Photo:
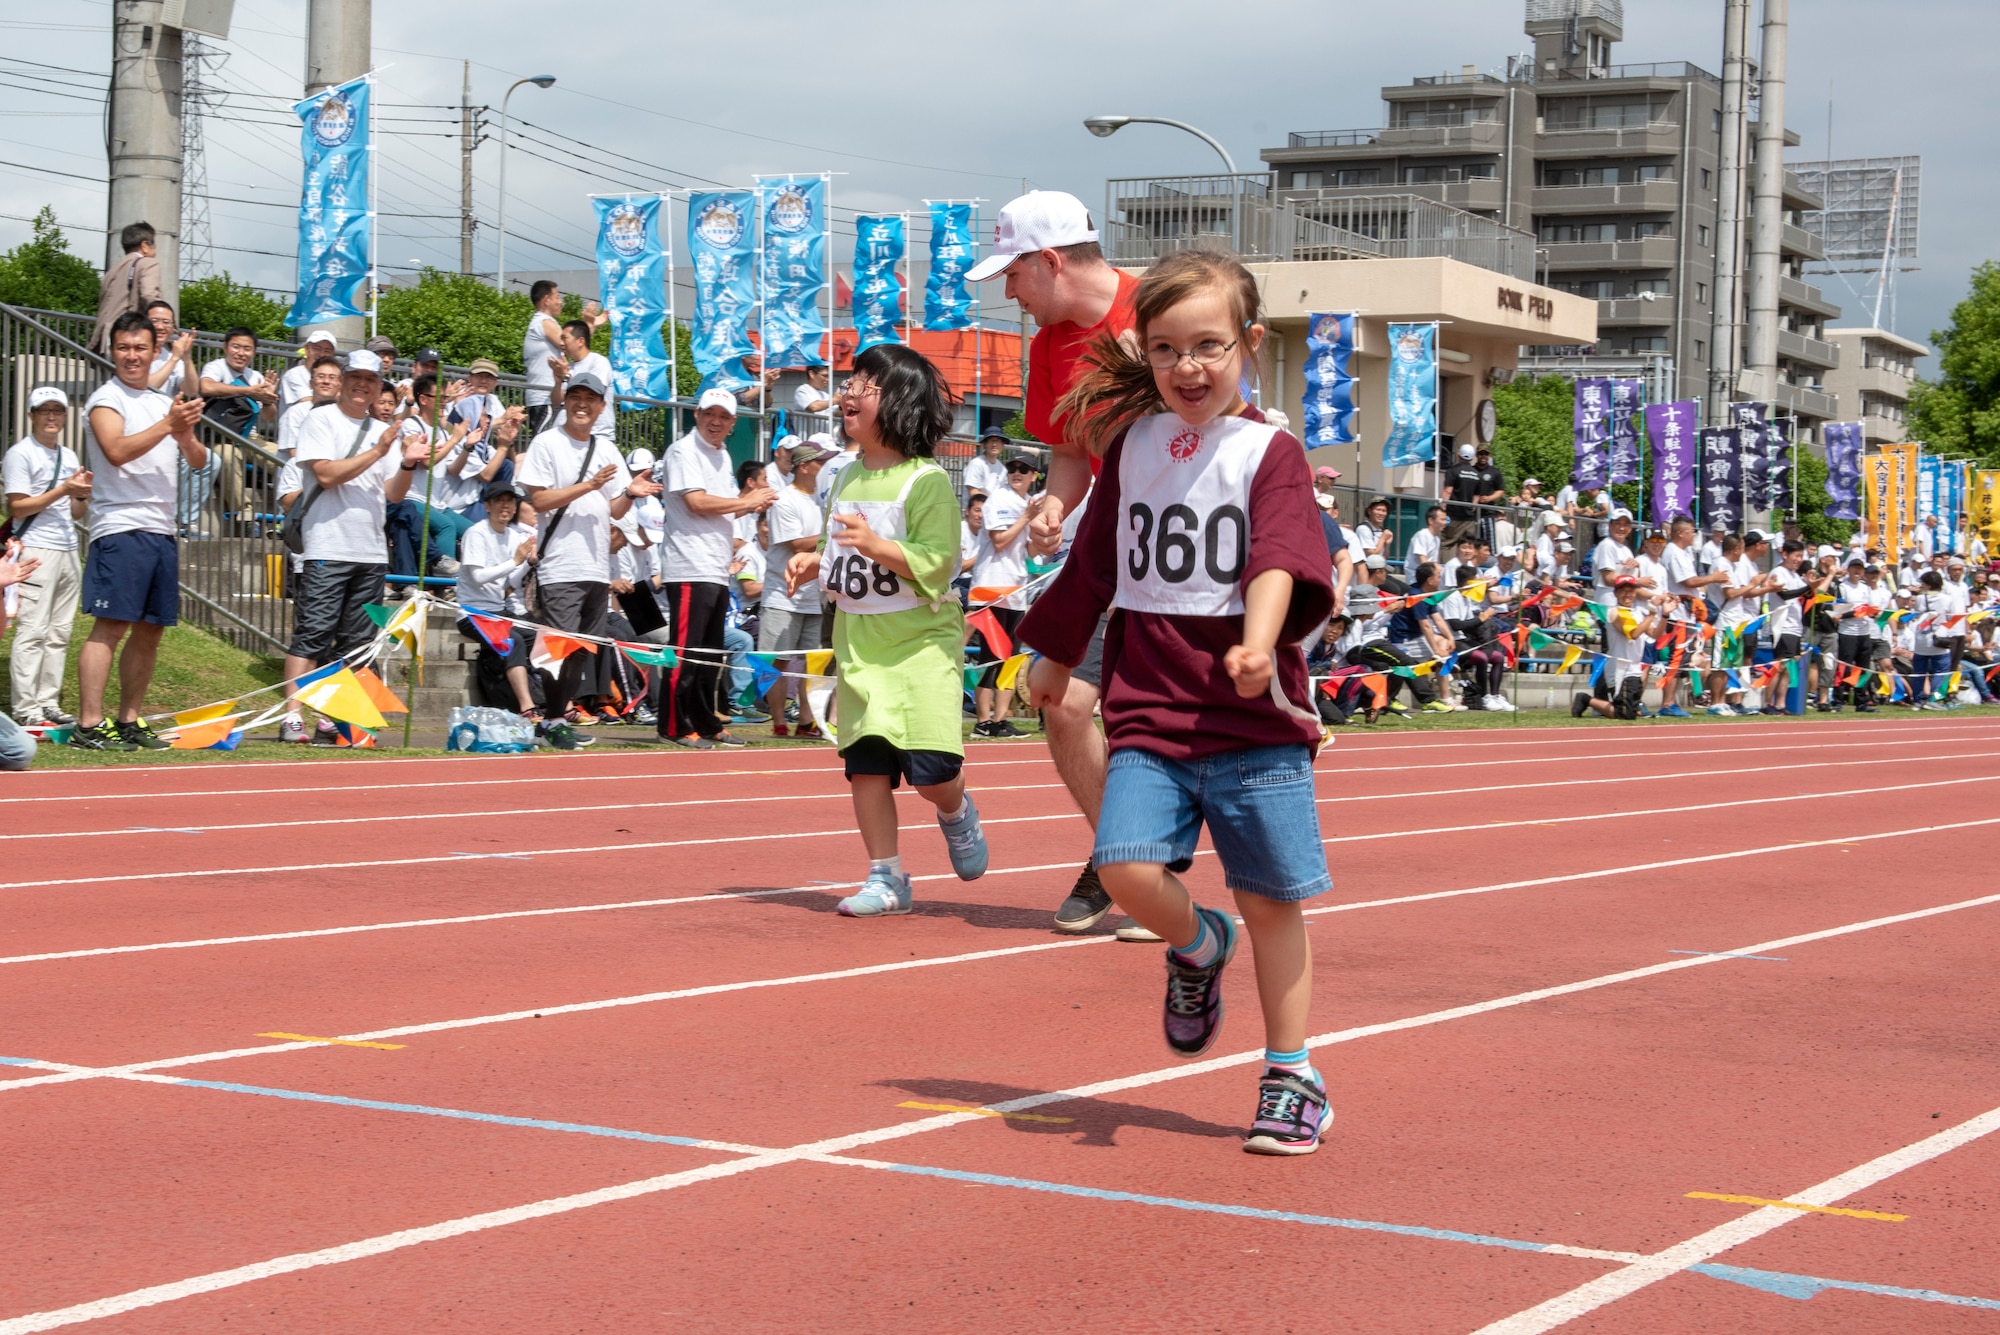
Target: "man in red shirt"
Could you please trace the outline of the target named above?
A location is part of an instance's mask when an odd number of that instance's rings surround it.
[[[1060,547],[1064,520],[1083,504],[1101,462],[1069,439],[1055,406],[1087,369],[1084,359],[1092,343],[1106,332],[1125,337],[1134,333],[1137,280],[1105,262],[1089,212],[1079,199],[1060,191],[1033,191],[1006,204],[999,213],[992,251],[967,274],[975,282],[1005,275],[1005,293],[1040,326],[1032,342],[1023,418],[1031,434],[1051,449],[1044,504],[1030,525],[1030,554],[1046,559]],[[1083,663],[1074,671],[1061,704],[1044,712],[1045,730],[1058,773],[1093,829],[1097,823],[1108,762],[1107,746],[1094,720],[1101,689],[1101,662],[1105,620],[1101,617]],[[1088,861],[1054,918],[1057,929],[1080,933],[1096,925],[1114,906]],[[1134,922],[1119,928],[1120,939],[1150,941],[1159,939]]]

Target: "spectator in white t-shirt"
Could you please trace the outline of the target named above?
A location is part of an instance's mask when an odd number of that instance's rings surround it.
[[[407,494],[414,474],[428,458],[422,442],[404,437],[400,418],[381,423],[372,413],[384,389],[379,355],[363,350],[350,353],[337,400],[310,413],[300,433],[297,456],[308,492],[302,525],[304,562],[296,605],[294,634],[285,661],[286,694],[293,702],[281,724],[281,741],[308,741],[295,697],[297,678],[318,666],[337,661],[366,645],[375,631],[365,607],[381,600],[389,562],[384,527],[386,506]],[[319,720],[317,740],[329,744],[336,733],[331,719]]]
[[[192,330],[180,331],[174,307],[165,301],[157,299],[147,304],[145,313],[155,330],[156,344],[148,374],[148,385],[172,398],[179,395],[185,387],[193,394],[197,387],[187,383],[190,370],[189,361],[195,336]]]
[[[1746,644],[1741,629],[1760,614],[1762,597],[1772,586],[1768,576],[1760,570],[1748,552],[1746,540],[1730,533],[1723,538],[1721,557],[1712,573],[1727,576],[1717,585],[1721,590],[1723,601],[1716,641],[1715,670],[1709,676],[1710,714],[1725,716],[1739,713],[1743,692],[1740,687],[1726,688],[1730,670],[1748,663],[1755,648],[1754,641]],[[1754,532],[1748,536],[1761,546],[1764,536]]]
[[[28,769],[38,748],[38,741],[8,715],[0,714],[0,772],[18,772]],[[5,549],[0,549],[0,635],[4,635],[11,625],[5,592],[32,578],[38,569],[38,562],[31,558],[17,559]]]
[[[1364,510],[1363,520],[1354,531],[1361,556],[1356,571],[1357,580],[1371,586],[1387,588],[1392,592],[1400,592],[1404,582],[1388,574],[1388,565],[1394,538],[1388,522],[1390,503],[1386,498],[1378,497],[1370,500]]]
[[[294,406],[313,397],[313,370],[322,358],[337,358],[337,342],[329,331],[322,329],[307,333],[300,348],[298,364],[285,370],[277,381],[277,409],[281,425]]]
[[[814,497],[817,474],[832,453],[816,443],[800,443],[793,454],[793,477],[766,512],[768,541],[762,578],[762,601],[757,649],[763,653],[801,653],[820,648],[823,610],[817,578],[804,582],[794,591],[787,591],[786,566],[793,555],[817,549],[824,516]],[[792,692],[792,678],[780,676],[766,695],[763,708],[771,716],[773,736],[788,735],[783,706]],[[813,720],[810,705],[801,689],[798,693],[798,734],[814,739],[823,735]],[[775,664],[783,672],[803,672],[804,658],[792,658]]]
[[[154,324],[139,312],[129,312],[113,322],[108,337],[116,374],[86,400],[83,465],[92,471],[88,550],[81,590],[82,610],[97,620],[79,655],[80,707],[71,745],[93,750],[163,749],[167,746],[140,717],[163,629],[177,623],[179,588],[175,517],[178,464],[202,468],[209,458],[195,431],[203,405],[199,397],[176,402],[147,384],[157,336]],[[120,699],[116,724],[104,716],[104,699],[115,655],[119,655]]]
[[[301,397],[284,410],[277,427],[277,453],[282,461],[290,461],[294,456],[299,432],[309,414],[314,408],[333,401],[338,395],[344,364],[340,357],[322,356],[309,368],[307,386]],[[290,375],[303,368],[294,368],[285,374]]]
[[[607,388],[606,401],[593,426],[593,433],[607,440],[615,440],[616,402],[613,370],[607,358],[590,347],[594,326],[581,319],[564,322],[560,329],[563,354],[555,366],[554,398],[560,402],[568,377],[581,373],[589,373]]]
[[[1028,525],[1040,504],[1028,495],[1038,471],[1034,462],[1018,457],[1006,463],[1008,487],[985,497],[979,554],[971,574],[974,599],[993,600],[988,609],[1011,639],[1029,603],[1026,594],[1000,591],[1017,589],[1027,583]],[[996,646],[985,645],[981,657],[992,662],[975,686],[975,737],[1016,738],[1028,735],[1009,723],[1013,692],[998,689],[997,679],[1003,657]]]
[[[31,571],[20,583],[10,666],[13,717],[23,724],[68,726],[77,720],[59,708],[66,653],[79,600],[81,576],[75,523],[85,516],[91,493],[92,474],[81,469],[76,455],[61,443],[68,421],[68,398],[61,389],[43,385],[28,393],[29,431],[0,458],[0,489],[4,491],[20,549],[19,561]]]
[[[696,749],[744,745],[726,730],[715,706],[727,615],[736,516],[766,511],[776,500],[776,492],[760,483],[748,492],[739,490],[726,446],[736,421],[737,401],[729,391],[712,387],[697,398],[694,430],[670,446],[660,468],[666,524],[660,559],[662,591],[678,657],[663,685],[658,721],[660,739]]]
[[[606,635],[610,590],[611,524],[626,515],[635,499],[660,493],[659,484],[649,477],[634,479],[608,439],[593,432],[596,419],[604,410],[610,388],[589,372],[568,375],[558,425],[541,431],[531,443],[516,474],[540,516],[537,577],[541,615],[549,628],[600,638]],[[575,697],[599,695],[608,676],[606,655],[580,652],[568,656],[547,695],[541,734],[558,749],[572,749],[583,742],[569,726],[569,706]]]
[[[1608,526],[1609,532],[1592,550],[1592,580],[1591,601],[1606,606],[1614,604],[1613,583],[1620,576],[1638,577],[1638,565],[1631,543],[1634,526],[1633,516],[1629,511],[1619,508],[1611,512]],[[1640,593],[1646,595],[1658,591],[1641,586]]]
[[[794,395],[795,406],[800,412],[816,415],[823,415],[829,412],[832,404],[831,375],[830,368],[824,365],[805,367],[805,382],[796,388]]]
[[[1414,587],[1417,581],[1415,574],[1418,567],[1427,563],[1441,565],[1441,537],[1449,521],[1449,513],[1442,505],[1434,505],[1426,512],[1426,527],[1412,536],[1403,562],[1406,586]]]
[[[1643,594],[1637,576],[1628,574],[1614,577],[1612,605],[1604,620],[1607,649],[1606,661],[1590,692],[1576,694],[1572,703],[1573,718],[1592,711],[1601,717],[1628,720],[1639,719],[1645,675],[1646,650],[1649,642],[1661,634],[1667,622],[1663,607],[1672,603],[1664,594],[1657,599]]]
[[[859,459],[859,446],[849,441],[844,448],[836,445],[831,433],[814,433],[808,440],[825,448],[838,451],[822,467],[816,486],[815,499],[824,512],[830,500],[832,489],[842,472]]]
[[[483,440],[505,411],[503,403],[493,391],[497,387],[499,368],[496,362],[486,358],[479,358],[470,363],[461,392],[453,398],[451,390],[447,390],[448,405],[443,414],[445,426],[462,425],[475,440]]]
[[[462,614],[457,625],[463,636],[480,644],[478,660],[483,697],[496,704],[485,684],[496,676],[505,682],[518,713],[537,724],[543,716],[534,703],[528,674],[534,636],[532,627],[514,623],[506,640],[507,653],[501,655],[475,627],[470,614],[510,621],[528,617],[522,593],[538,548],[533,528],[515,522],[527,493],[515,484],[494,482],[486,487],[482,497],[486,517],[466,533],[461,543],[457,595]]]
[[[789,433],[780,437],[772,447],[772,457],[764,466],[763,475],[766,485],[779,495],[791,483],[795,460],[795,452],[802,442],[800,437]]]
[[[964,498],[969,500],[973,495],[992,495],[1007,488],[1006,465],[1001,457],[1008,439],[1002,431],[990,428],[981,437],[978,454],[966,464],[962,478]]]
[[[522,355],[525,382],[526,432],[531,440],[547,426],[555,381],[554,361],[563,355],[560,327],[564,298],[557,283],[543,278],[531,284],[529,295],[535,310],[524,333]],[[594,329],[611,318],[593,301],[585,301],[582,308],[582,317]]]

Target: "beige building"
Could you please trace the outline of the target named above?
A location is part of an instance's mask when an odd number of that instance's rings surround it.
[[[1907,440],[1905,420],[1911,387],[1916,375],[1915,360],[1932,354],[1927,346],[1881,329],[1869,327],[1827,329],[1826,336],[1838,351],[1838,366],[1826,372],[1825,390],[1837,400],[1839,420],[1862,422],[1865,445],[1894,444]]]
[[[1440,321],[1438,427],[1443,442],[1488,441],[1491,391],[1517,368],[1522,347],[1560,342],[1587,344],[1597,336],[1597,301],[1523,281],[1506,274],[1448,258],[1384,258],[1290,262],[1250,261],[1261,285],[1270,333],[1263,358],[1263,404],[1283,408],[1297,431],[1302,427],[1307,318],[1314,313],[1357,311],[1353,372],[1358,444],[1324,447],[1308,452],[1313,464],[1340,468],[1344,484],[1421,496],[1432,494],[1435,483],[1428,468],[1399,469],[1389,477],[1380,462],[1388,429],[1389,323]]]

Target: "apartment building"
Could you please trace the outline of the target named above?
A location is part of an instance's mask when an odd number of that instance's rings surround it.
[[[1862,422],[1867,446],[1902,443],[1907,440],[1905,421],[1911,388],[1916,376],[1916,359],[1931,355],[1931,350],[1923,344],[1875,327],[1828,329],[1825,336],[1839,351],[1839,365],[1826,375],[1826,391],[1836,399],[1838,420]]]
[[[1690,63],[1614,64],[1612,52],[1623,36],[1623,0],[1527,0],[1525,29],[1534,50],[1508,59],[1502,74],[1472,66],[1380,89],[1388,111],[1380,129],[1295,132],[1260,156],[1272,170],[1274,195],[1305,215],[1339,223],[1342,200],[1394,190],[1428,198],[1533,234],[1539,281],[1599,303],[1599,341],[1585,349],[1542,344],[1522,360],[1523,369],[1623,366],[1690,399],[1708,393],[1721,126],[1721,80]],[[1800,227],[1801,214],[1824,204],[1787,173],[1781,287],[1781,384],[1762,395],[1812,428],[1835,413],[1823,379],[1840,359],[1822,330],[1840,310],[1804,278],[1803,266],[1824,254],[1820,240]]]

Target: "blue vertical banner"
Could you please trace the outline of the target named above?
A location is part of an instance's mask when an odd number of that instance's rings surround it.
[[[1741,450],[1742,438],[1740,427],[1704,429],[1699,433],[1702,473],[1700,514],[1695,517],[1705,524],[1720,521],[1730,532],[1740,532],[1744,510],[1743,477]]]
[[[1384,468],[1409,466],[1433,460],[1436,454],[1437,416],[1437,368],[1436,345],[1438,326],[1433,323],[1388,325],[1390,360],[1388,374],[1390,429],[1383,448]]]
[[[611,317],[612,336],[609,356],[617,401],[627,408],[640,407],[627,401],[631,397],[666,399],[673,397],[673,377],[663,338],[672,261],[660,225],[665,199],[655,195],[619,198],[593,197],[598,229],[596,253],[604,309]]]
[[[364,76],[295,103],[294,110],[302,123],[303,186],[299,217],[297,297],[286,322],[294,328],[338,318],[368,314],[373,212],[370,195],[371,128],[369,118],[371,78]]]
[[[1606,485],[1608,477],[1608,451],[1612,381],[1604,378],[1579,377],[1575,382],[1573,397],[1573,462],[1569,483],[1580,491],[1594,491]]]
[[[856,235],[853,265],[852,307],[857,338],[857,353],[879,343],[903,343],[904,295],[898,270],[906,254],[906,222],[901,215],[877,216],[861,215],[855,219]]]
[[[743,358],[757,351],[748,336],[750,315],[756,309],[755,224],[756,193],[749,191],[692,192],[689,197],[687,235],[694,290],[691,355],[702,376],[702,387],[742,388],[753,382],[743,366]]]
[[[1353,417],[1355,408],[1351,362],[1354,349],[1354,314],[1313,314],[1308,317],[1303,403],[1303,441],[1307,448],[1354,443]]]
[[[972,203],[935,202],[930,205],[930,263],[926,284],[924,328],[937,331],[964,329],[971,325],[972,299],[964,276],[975,261],[975,245],[972,230]]]
[[[1643,380],[1615,379],[1610,382],[1610,448],[1609,481],[1614,484],[1642,481],[1642,457],[1639,439],[1640,422],[1644,403],[1644,384]]]
[[[1693,400],[1646,405],[1643,415],[1654,461],[1653,510],[1656,522],[1665,524],[1682,517],[1695,517],[1699,469],[1695,448],[1697,405]]]
[[[1946,532],[1947,552],[1964,553],[1968,545],[1960,534],[1965,521],[1966,464],[1962,462],[1945,462],[1942,475],[1941,494],[1942,506],[1940,528]]]
[[[1826,490],[1830,502],[1824,513],[1831,519],[1853,521],[1860,520],[1861,463],[1864,447],[1863,424],[1859,422],[1830,422],[1821,427],[1828,471]]]
[[[1919,524],[1928,515],[1936,514],[1939,518],[1939,527],[1943,527],[1945,517],[1941,501],[1941,480],[1944,462],[1936,455],[1920,454],[1918,461],[1917,506]]]
[[[819,302],[827,289],[829,244],[827,178],[823,176],[756,177],[763,222],[763,312],[760,326],[765,367],[790,368],[826,365],[821,349],[828,333]]]

